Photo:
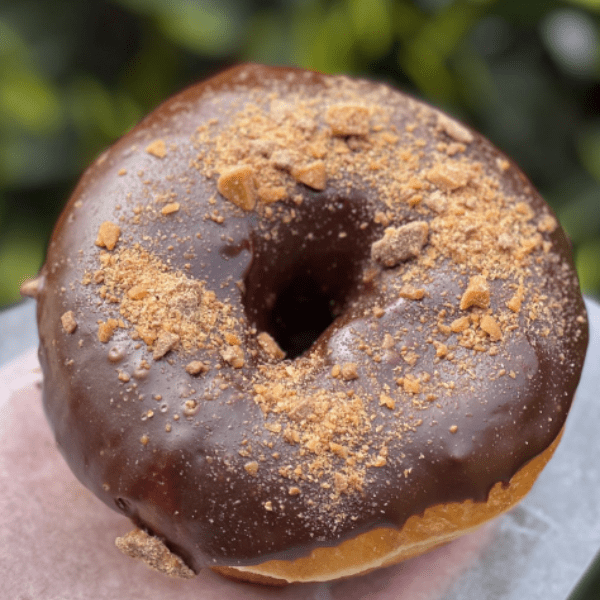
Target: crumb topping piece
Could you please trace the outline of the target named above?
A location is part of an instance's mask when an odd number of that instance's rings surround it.
[[[62,326],[65,332],[71,334],[76,330],[77,326],[77,322],[75,319],[73,311],[67,311],[61,316],[61,320]]]
[[[371,249],[371,254],[373,259],[388,268],[393,267],[404,261],[419,255],[428,238],[429,228],[428,223],[421,221],[416,221],[400,227],[389,227],[385,229],[383,238],[373,243]]]
[[[470,171],[464,167],[466,166],[456,161],[446,161],[448,162],[435,164],[426,174],[427,179],[443,191],[450,192],[454,191],[467,185],[472,177]]]
[[[460,317],[452,321],[450,328],[451,332],[456,333],[461,333],[468,329],[470,325],[470,321],[469,317],[465,316],[464,317]]]
[[[384,406],[391,410],[394,410],[396,405],[394,399],[390,396],[384,393],[380,394],[379,402],[380,406]]]
[[[287,189],[283,186],[272,186],[272,187],[262,185],[257,191],[259,199],[264,203],[267,204],[280,201],[286,199],[288,195]]]
[[[220,174],[217,184],[217,188],[220,193],[232,203],[246,211],[251,211],[255,208],[256,202],[256,193],[253,170],[251,166],[247,165],[243,165],[226,170]]]
[[[255,461],[247,462],[244,466],[245,471],[249,474],[253,476],[256,476],[258,472],[259,468],[259,464]]]
[[[516,313],[520,311],[524,298],[524,289],[523,285],[519,285],[519,286],[516,292],[512,297],[507,303],[508,308],[512,311]]]
[[[238,344],[233,346],[229,346],[221,350],[221,355],[224,360],[237,370],[243,367],[245,363],[244,352]]]
[[[496,320],[492,316],[488,315],[484,315],[480,321],[480,326],[483,331],[488,334],[493,341],[499,341],[502,337],[502,332],[500,327]]]
[[[406,299],[415,300],[420,300],[424,298],[425,294],[425,290],[422,288],[416,288],[410,285],[403,285],[399,292],[399,296]]]
[[[463,295],[460,302],[460,310],[466,310],[475,306],[481,308],[488,308],[490,303],[490,289],[487,281],[485,277],[479,275],[471,277],[466,290]]]
[[[366,136],[369,132],[370,110],[364,106],[347,104],[340,104],[329,107],[327,111],[326,116],[326,122],[331,128],[333,135],[338,136],[351,136],[349,135]]]
[[[146,563],[152,569],[172,577],[187,579],[194,578],[196,575],[183,561],[180,557],[171,552],[161,540],[139,529],[135,529],[124,536],[116,538],[115,544],[120,551],[131,558],[139,559]]]
[[[118,326],[118,320],[110,318],[105,322],[100,322],[98,328],[98,337],[99,341],[103,343],[107,343],[112,337],[115,330]]]
[[[33,279],[25,281],[20,288],[20,294],[29,297],[36,298],[39,292],[41,284],[41,279],[42,278],[38,277]]]
[[[346,363],[341,366],[341,375],[342,379],[348,381],[356,379],[359,377],[358,372],[358,365],[355,363]]]
[[[164,216],[169,215],[178,212],[180,209],[180,204],[176,202],[172,203],[169,203],[162,207],[161,212]]]
[[[140,339],[148,346],[156,361],[175,348],[184,352],[191,352],[215,343],[210,339],[219,327],[232,333],[238,326],[237,321],[229,315],[230,308],[217,300],[216,295],[212,290],[208,290],[203,282],[192,279],[180,272],[176,271],[141,247],[135,246],[131,248],[124,248],[114,254],[102,253],[100,257],[103,277],[97,288],[101,298],[111,300],[110,304],[118,308],[118,312],[133,339]],[[101,340],[108,341],[114,328],[109,332],[105,324],[99,336]]]
[[[152,142],[146,147],[145,151],[149,154],[156,157],[161,159],[165,157],[167,153],[167,150],[165,141],[161,139],[157,139]]]
[[[136,300],[142,300],[148,296],[148,290],[145,286],[141,285],[135,285],[127,291],[127,295],[129,299]],[[102,281],[104,280],[102,277]]]
[[[558,226],[558,222],[552,215],[547,215],[541,219],[538,225],[538,231],[542,232],[546,232],[550,233],[555,231]]]
[[[187,364],[185,368],[186,372],[191,375],[199,375],[208,371],[209,367],[201,361],[192,361]]]
[[[403,387],[406,392],[412,394],[418,394],[421,390],[421,385],[420,381],[415,376],[408,375],[403,378]]]
[[[176,348],[180,341],[180,337],[172,332],[166,331],[161,331],[158,336],[154,345],[153,354],[153,359],[158,360],[165,356],[167,353]]]
[[[100,247],[105,247],[111,251],[114,249],[119,239],[121,232],[120,227],[114,223],[109,221],[105,221],[100,226],[95,244]]]
[[[316,161],[309,164],[291,168],[291,174],[295,180],[317,190],[324,190],[327,185],[327,175],[324,161]]]
[[[267,355],[276,360],[283,360],[286,356],[286,354],[280,347],[270,334],[266,332],[260,332],[257,336],[257,340],[260,346],[267,354]]]
[[[437,129],[445,133],[455,140],[462,143],[468,144],[472,142],[474,138],[472,133],[465,127],[453,119],[442,113],[438,113],[437,118]]]

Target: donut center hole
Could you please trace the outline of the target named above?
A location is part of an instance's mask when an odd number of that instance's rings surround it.
[[[344,310],[348,293],[355,283],[343,273],[352,269],[347,256],[340,255],[335,257],[324,256],[322,265],[307,264],[298,265],[287,281],[275,296],[272,308],[265,314],[265,328],[286,354],[288,359],[294,359],[309,350],[322,334]]]
[[[259,332],[267,332],[285,353],[287,359],[294,359],[304,354],[325,336],[331,324],[344,314],[353,301],[362,291],[362,273],[365,259],[369,256],[372,237],[372,226],[360,227],[363,222],[359,204],[344,200],[327,203],[322,202],[313,207],[304,208],[303,215],[289,225],[279,228],[276,235],[256,236],[252,244],[252,262],[244,280],[245,286],[244,303],[248,319]]]

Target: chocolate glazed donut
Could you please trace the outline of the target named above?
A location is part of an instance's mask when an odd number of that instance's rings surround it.
[[[37,297],[45,409],[61,452],[80,481],[110,507],[128,516],[139,529],[117,541],[123,550],[170,574],[190,576],[207,565],[231,576],[275,582],[328,579],[358,573],[427,550],[506,510],[526,493],[556,445],[578,382],[587,343],[587,320],[566,238],[551,211],[519,170],[486,140],[443,114],[384,85],[292,69],[242,65],[188,89],[162,105],[93,163],[84,175],[56,226],[41,275],[26,291]],[[400,537],[410,530],[415,536],[404,550]]]

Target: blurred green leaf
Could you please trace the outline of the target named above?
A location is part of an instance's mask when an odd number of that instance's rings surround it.
[[[30,133],[45,135],[53,134],[61,125],[63,116],[59,93],[54,84],[37,71],[31,59],[29,49],[17,33],[6,23],[0,19],[0,127],[9,128],[23,127]]]
[[[170,14],[162,16],[159,20],[160,25],[168,36],[176,42],[196,52],[216,55],[225,54],[235,48],[240,28],[238,23],[234,20],[235,13],[229,13],[224,6],[219,4],[199,6],[193,3],[186,2],[178,5],[177,10]]]
[[[294,4],[291,19],[291,40],[290,61],[293,65],[306,68],[319,69],[316,65],[311,65],[312,55],[312,43],[316,36],[315,25],[322,22],[325,17],[325,10],[320,0],[309,0],[305,2]]]
[[[412,4],[404,2],[393,2],[391,9],[391,25],[396,37],[400,40],[405,40],[411,38],[423,25],[427,17]]]
[[[355,57],[354,53],[355,39],[351,20],[345,6],[341,4],[333,4],[326,12],[319,3],[314,1],[306,4],[297,14],[294,25],[296,30],[295,39],[296,55],[293,62],[299,66],[329,73],[353,72],[355,68]]]
[[[61,125],[63,116],[61,103],[57,93],[49,82],[45,81],[35,73],[23,71],[12,71],[4,74],[0,81],[0,120],[14,120],[30,132],[43,135],[47,135],[56,131]]]
[[[580,6],[587,9],[596,11],[600,13],[600,0],[565,0],[572,4]]]
[[[393,40],[392,36],[390,2],[386,0],[347,0],[348,12],[359,44],[363,53],[371,57],[380,56],[388,52]]]
[[[456,95],[456,91],[452,75],[447,67],[443,58],[437,49],[428,44],[423,38],[414,41],[404,50],[400,51],[398,61],[403,71],[407,74],[418,89],[430,98],[438,102],[446,104],[452,103]]]
[[[223,55],[234,50],[242,36],[242,6],[233,0],[171,0],[167,2],[160,0],[118,0],[120,4],[141,14],[148,15],[155,19],[158,26],[166,36],[176,43],[196,53],[214,55]]]
[[[600,183],[600,124],[595,124],[584,131],[580,136],[578,140],[578,147],[579,155],[583,164],[591,175]]]
[[[437,12],[431,20],[426,21],[423,25],[407,43],[406,48],[401,49],[398,60],[402,68],[422,92],[435,101],[447,104],[455,102],[458,83],[455,79],[448,64],[448,59],[457,49],[459,45],[476,22],[482,10],[480,6],[467,3],[462,1]]]
[[[28,155],[26,143],[22,136],[7,136],[5,135],[0,146],[0,180],[5,184],[11,185],[18,184],[22,173],[28,172]]]
[[[10,64],[23,63],[28,51],[27,47],[16,32],[0,17],[0,65]]]
[[[438,12],[435,17],[425,23],[414,38],[422,44],[433,46],[442,57],[446,57],[453,53],[466,34],[476,23],[482,11],[479,6],[470,4],[464,0],[456,3],[446,9]]]
[[[65,177],[73,177],[78,171],[81,166],[72,159],[75,154],[73,148],[73,142],[67,135],[57,135],[46,138],[29,135],[23,135],[5,134],[0,145],[0,182],[8,187],[25,191],[33,188],[51,185]]]
[[[600,239],[592,239],[582,244],[578,249],[576,255],[576,265],[582,289],[586,293],[594,293],[598,294],[598,290],[600,290]]]
[[[247,39],[242,55],[243,60],[258,62],[268,64],[278,64],[289,59],[289,50],[286,37],[287,31],[287,27],[283,20],[283,14],[272,11],[260,12],[253,16],[249,23]]]
[[[124,65],[120,78],[122,88],[121,93],[127,93],[137,103],[138,107],[135,112],[143,111],[144,113],[156,106],[174,92],[180,85],[181,78],[180,51],[168,40],[162,37],[154,24],[148,24],[143,29],[141,46],[134,56]]]
[[[574,183],[560,193],[561,198],[557,200],[547,199],[556,205],[562,199],[562,205],[557,212],[560,221],[571,239],[575,244],[579,244],[592,237],[600,230],[600,188],[596,185],[588,185],[577,190]],[[600,262],[600,255],[597,260]]]
[[[463,45],[456,53],[453,59],[453,66],[462,85],[457,86],[457,92],[460,97],[462,104],[480,115],[494,111],[499,101],[499,92],[488,64],[470,45]]]
[[[497,0],[493,5],[494,12],[508,20],[514,25],[521,27],[524,26],[536,27],[542,17],[562,4],[565,0],[503,0],[499,1]]]
[[[35,230],[18,227],[14,227],[5,234],[0,242],[0,305],[15,302],[20,299],[19,288],[23,281],[36,275],[40,268],[44,252],[43,241]]]
[[[69,90],[69,111],[79,131],[86,155],[84,162],[88,161],[91,155],[96,154],[100,148],[115,140],[136,123],[142,117],[142,110],[133,99],[123,92],[113,94],[97,81],[89,77],[81,76],[73,81]]]

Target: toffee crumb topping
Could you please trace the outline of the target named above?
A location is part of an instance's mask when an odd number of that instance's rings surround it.
[[[256,202],[256,192],[253,171],[251,167],[247,165],[241,166],[229,169],[221,174],[217,183],[217,189],[222,195],[234,204],[246,211],[250,211],[254,209]]]
[[[326,122],[331,128],[333,135],[338,136],[352,136],[350,135],[364,136],[369,133],[370,110],[365,106],[345,104],[339,104],[330,107],[327,111],[326,118]]]
[[[166,146],[165,141],[161,139],[157,139],[148,145],[145,150],[149,154],[158,158],[164,158],[167,154],[167,150]]]
[[[214,292],[207,289],[202,282],[190,279],[182,273],[175,272],[160,260],[138,245],[110,255],[106,253],[100,255],[104,277],[100,293],[114,295],[119,308],[119,315],[134,327],[133,337],[140,338],[151,350],[156,361],[178,346],[187,353],[213,344],[219,327],[226,331],[235,331],[239,325],[233,317],[229,316],[230,308],[217,300]],[[115,327],[108,332],[105,325],[100,341],[108,341]]]
[[[419,255],[422,248],[426,243],[429,231],[429,225],[425,222],[415,222],[399,227],[390,227],[386,228],[383,238],[372,245],[372,256],[374,260],[389,268],[393,267],[402,262]]]
[[[105,221],[100,226],[95,244],[101,247],[105,247],[109,250],[113,250],[118,242],[120,236],[121,230],[119,226],[109,221]]]
[[[444,132],[457,141],[467,144],[471,143],[474,139],[473,134],[465,127],[456,121],[441,113],[437,113],[437,129]]]
[[[191,375],[199,375],[208,371],[209,367],[201,361],[192,361],[185,366],[185,371]]]
[[[257,335],[257,339],[259,344],[264,351],[272,358],[277,360],[281,360],[285,358],[286,354],[279,346],[275,340],[266,332],[262,332]]]
[[[161,540],[148,534],[140,529],[136,529],[121,537],[116,538],[115,544],[120,551],[131,558],[140,559],[154,570],[172,577],[187,579],[195,578],[196,574],[185,564],[181,558],[171,552]]]
[[[112,337],[115,330],[118,326],[118,320],[110,318],[105,322],[100,322],[98,326],[98,337],[99,341],[103,343],[107,343]]]
[[[305,165],[292,167],[290,172],[293,178],[297,181],[317,190],[324,190],[327,185],[327,174],[324,162],[319,160]]]
[[[460,310],[466,310],[474,306],[481,308],[487,308],[490,303],[490,289],[485,277],[481,276],[475,276],[470,279],[468,286],[461,299],[460,306]]]
[[[74,316],[74,311],[66,311],[61,317],[61,321],[63,329],[66,333],[71,334],[76,330],[77,326],[77,322]]]
[[[167,353],[176,348],[180,341],[180,337],[176,334],[166,331],[160,331],[154,344],[153,353],[153,359],[158,360],[166,355]]]

